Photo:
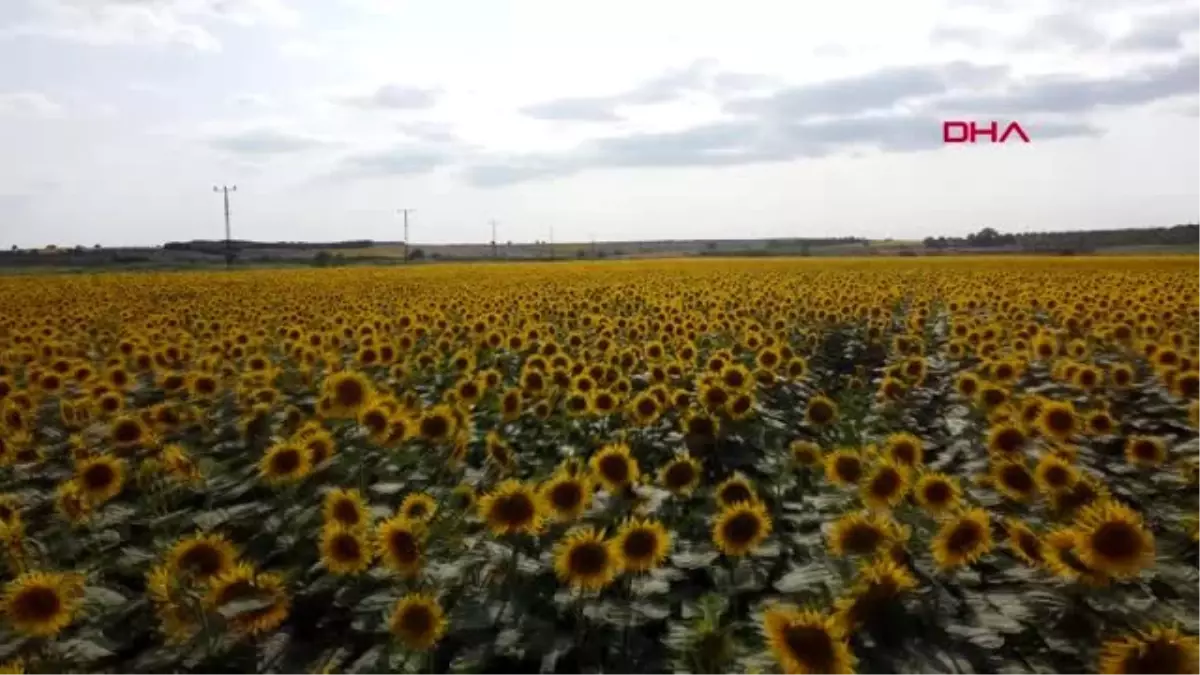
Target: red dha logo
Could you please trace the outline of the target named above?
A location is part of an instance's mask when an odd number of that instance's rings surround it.
[[[988,138],[990,143],[1006,143],[1011,135],[1016,134],[1025,143],[1030,143],[1030,138],[1016,121],[1010,122],[1000,134],[997,121],[991,121],[985,126],[978,126],[974,121],[944,121],[943,126],[943,137],[944,143],[977,143],[977,137],[983,136]]]

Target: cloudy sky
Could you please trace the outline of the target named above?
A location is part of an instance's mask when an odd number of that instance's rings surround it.
[[[487,241],[496,218],[501,240],[530,241],[554,234],[555,241],[851,235],[902,238],[966,233],[987,225],[1010,231],[1166,225],[1200,219],[1200,9],[1194,0],[840,0],[836,2],[659,0],[572,2],[557,0],[1,0],[0,5],[0,245],[138,245],[223,236],[221,202],[212,185],[237,184],[232,200],[235,237],[271,240],[400,239],[399,207],[413,207],[413,242]],[[1031,143],[943,145],[943,120],[1018,121]]]

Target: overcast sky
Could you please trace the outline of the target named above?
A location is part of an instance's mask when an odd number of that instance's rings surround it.
[[[849,235],[902,238],[962,234],[987,226],[1009,231],[1167,225],[1200,219],[1200,10],[1195,0],[840,0],[836,2],[648,0],[0,0],[0,245],[143,245],[224,235],[217,184],[237,184],[232,200],[235,237],[265,240],[401,239],[399,207],[413,207],[413,242],[488,241],[493,217],[501,240],[530,241],[554,234],[555,241]],[[1032,143],[943,145],[942,120],[1018,121]]]

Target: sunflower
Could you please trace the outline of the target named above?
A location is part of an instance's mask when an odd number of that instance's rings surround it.
[[[1078,470],[1065,460],[1055,454],[1044,454],[1038,462],[1034,471],[1037,483],[1046,494],[1061,492],[1070,489],[1078,479]]]
[[[325,525],[322,529],[319,548],[322,562],[331,573],[338,575],[354,575],[365,571],[370,567],[373,557],[373,552],[365,532],[359,529],[351,529],[335,521]]]
[[[461,483],[452,490],[449,497],[450,504],[455,508],[464,511],[469,511],[474,508],[478,500],[478,496],[474,487],[467,483]]]
[[[804,468],[813,468],[821,465],[823,460],[822,451],[819,445],[813,442],[804,440],[795,440],[789,446],[789,452],[792,463],[796,466]]]
[[[979,391],[981,385],[981,381],[977,374],[969,372],[962,372],[956,377],[955,384],[956,391],[963,397],[969,399],[973,399]]]
[[[719,419],[705,412],[693,410],[689,410],[681,421],[681,430],[685,435],[697,438],[712,438],[716,436],[720,428]]]
[[[1042,565],[1045,559],[1045,546],[1042,541],[1030,527],[1021,521],[1014,518],[1010,518],[1005,521],[1005,530],[1007,537],[1008,547],[1014,555],[1028,565],[1034,567]]]
[[[884,442],[884,454],[892,462],[899,466],[914,467],[923,464],[923,444],[920,438],[910,433],[900,432],[888,436]]]
[[[423,439],[430,442],[443,442],[453,437],[457,426],[457,419],[451,406],[444,404],[440,404],[422,412],[417,422],[417,433]]]
[[[204,599],[204,606],[215,614],[237,602],[258,601],[252,609],[235,614],[227,618],[231,631],[237,636],[249,636],[258,635],[275,630],[288,618],[291,605],[282,577],[273,573],[258,572],[248,563],[240,563],[213,580]]]
[[[359,424],[367,430],[368,437],[373,443],[381,445],[387,442],[391,434],[391,414],[387,408],[378,401],[360,409],[357,419]]]
[[[1023,461],[1001,461],[994,463],[991,472],[995,489],[1009,499],[1020,502],[1027,502],[1036,496],[1037,481]]]
[[[1082,475],[1074,484],[1071,489],[1051,494],[1050,499],[1053,510],[1062,515],[1086,507],[1090,505],[1107,501],[1111,497],[1108,488],[1100,481],[1090,475]]]
[[[148,439],[150,431],[146,424],[138,415],[126,415],[117,418],[110,424],[109,439],[118,449],[128,449],[135,448]]]
[[[720,511],[712,528],[712,538],[718,549],[727,556],[744,556],[758,546],[771,533],[772,523],[763,504],[756,501],[743,501],[735,504]]]
[[[1136,466],[1147,468],[1160,466],[1165,460],[1167,455],[1166,444],[1162,438],[1145,436],[1131,436],[1126,441],[1124,448],[1124,454],[1127,462]]]
[[[1043,555],[1046,568],[1056,576],[1069,581],[1082,583],[1093,586],[1106,586],[1110,581],[1107,575],[1090,567],[1081,560],[1080,555],[1078,532],[1070,528],[1059,528],[1046,534],[1043,539]]]
[[[369,515],[366,501],[357,489],[350,489],[336,488],[326,493],[323,502],[323,520],[327,523],[339,523],[350,528],[363,527],[368,525]]]
[[[208,581],[232,569],[237,559],[237,553],[232,543],[220,534],[211,533],[195,535],[181,539],[171,546],[166,557],[168,570],[175,576],[189,576],[200,581]]]
[[[881,557],[874,561],[861,564],[853,586],[848,594],[835,602],[835,615],[840,626],[848,632],[864,624],[871,624],[882,617],[887,605],[895,601],[901,593],[913,589],[919,584],[908,568],[887,557]]]
[[[718,485],[714,493],[719,508],[726,508],[740,502],[753,501],[757,499],[754,488],[748,479],[739,474],[735,474]]]
[[[1087,566],[1104,574],[1118,578],[1132,578],[1142,570],[1155,564],[1155,543],[1153,535],[1143,524],[1141,516],[1130,508],[1114,502],[1108,502],[1087,507],[1077,517],[1074,527],[1077,535],[1079,558]]]
[[[633,518],[626,521],[615,535],[612,544],[614,551],[618,557],[620,566],[624,571],[635,572],[643,572],[659,566],[665,559],[672,544],[672,536],[660,522],[654,520]]]
[[[591,527],[582,527],[569,532],[554,546],[554,568],[559,579],[573,587],[588,590],[599,590],[611,583],[619,571],[619,554],[614,548],[611,542],[605,541],[603,534]]]
[[[2,494],[0,497],[0,525],[11,528],[19,525],[21,521],[20,506],[20,499],[14,494]]]
[[[988,513],[984,509],[974,508],[945,522],[935,536],[932,546],[933,557],[940,568],[945,570],[974,562],[993,547]]]
[[[428,594],[411,593],[399,599],[394,606],[388,623],[390,632],[407,648],[416,651],[428,651],[442,638],[446,629],[446,621],[444,611],[436,598]]]
[[[1117,428],[1116,422],[1107,410],[1100,409],[1088,413],[1085,419],[1085,425],[1087,433],[1096,436],[1101,436],[1112,434]]]
[[[259,473],[268,483],[275,484],[298,481],[307,475],[312,470],[311,455],[299,446],[288,443],[280,443],[270,447],[260,461],[259,466]]]
[[[822,427],[830,425],[837,421],[838,415],[838,408],[835,402],[825,396],[815,395],[808,401],[805,412],[805,422],[811,426]]]
[[[999,424],[989,428],[987,439],[987,447],[989,452],[998,456],[1014,456],[1020,453],[1026,444],[1026,435],[1019,427],[1009,424]]]
[[[548,480],[538,489],[544,505],[556,519],[561,522],[575,520],[590,506],[592,497],[592,485],[590,480],[582,475],[572,475],[560,472]]]
[[[1079,419],[1074,407],[1070,402],[1058,401],[1046,401],[1042,406],[1037,419],[1037,428],[1046,437],[1060,441],[1067,441],[1080,427]]]
[[[962,490],[957,479],[940,472],[928,472],[921,475],[916,484],[913,491],[915,500],[920,506],[933,515],[938,515],[950,512],[957,508],[961,498]]]
[[[120,459],[105,455],[95,457],[81,461],[77,465],[74,481],[78,486],[86,499],[94,504],[101,504],[118,495],[122,491],[124,480],[124,464]]]
[[[631,455],[629,446],[623,443],[614,443],[605,446],[590,458],[589,465],[605,489],[614,494],[619,492],[629,485],[636,484],[640,476],[640,472],[637,461]]]
[[[423,549],[425,533],[422,525],[400,516],[395,516],[379,524],[376,533],[378,555],[387,567],[406,576],[415,575],[421,568],[423,561]]]
[[[478,506],[479,515],[489,526],[495,535],[514,534],[535,534],[541,531],[544,506],[536,490],[531,486],[510,479],[499,484],[496,488],[479,499]]]
[[[831,554],[837,557],[843,557],[849,555],[872,555],[888,544],[905,540],[908,536],[907,528],[900,525],[886,514],[865,512],[846,514],[834,521],[827,530],[826,541]]]
[[[900,466],[888,460],[884,460],[875,465],[867,474],[860,487],[861,497],[865,505],[870,508],[883,510],[891,508],[903,500],[908,491],[909,483],[907,472]]]
[[[374,389],[372,383],[365,375],[355,372],[344,371],[335,373],[325,380],[323,387],[323,394],[328,397],[330,404],[328,415],[332,417],[356,418],[359,412],[370,404],[374,394]]]
[[[763,615],[762,630],[770,650],[785,673],[805,674],[823,674],[852,673],[856,662],[851,652],[846,636],[835,617],[825,615],[813,610],[801,610],[791,606],[777,605],[766,610]]]
[[[8,624],[17,632],[25,636],[46,638],[55,636],[71,623],[83,602],[83,578],[75,574],[34,571],[24,573],[6,584],[3,599],[3,613]]]
[[[1136,673],[1180,674],[1200,672],[1200,640],[1195,636],[1183,635],[1178,628],[1160,625],[1151,627],[1137,633],[1108,640],[1101,647],[1097,672],[1107,675],[1120,675]]]
[[[864,470],[862,458],[857,451],[847,448],[840,448],[826,456],[824,463],[825,475],[828,480],[838,486],[848,487],[857,485],[863,474]]]
[[[78,525],[88,520],[93,511],[94,505],[86,496],[84,491],[75,479],[62,482],[55,490],[55,506],[57,511],[73,525]]]
[[[658,473],[658,480],[664,488],[676,495],[688,495],[699,485],[701,474],[701,464],[685,452],[676,456],[660,469]]]
[[[418,522],[427,522],[432,520],[437,510],[437,504],[433,497],[423,492],[417,492],[406,495],[398,510],[398,514],[407,519]]]

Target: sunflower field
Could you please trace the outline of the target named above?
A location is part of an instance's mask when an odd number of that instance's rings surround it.
[[[1197,673],[1200,302],[1196,257],[642,261],[0,277],[0,672],[934,672]]]

